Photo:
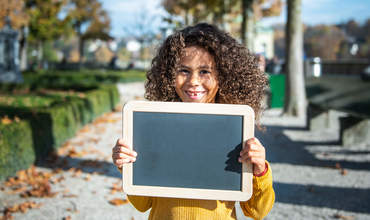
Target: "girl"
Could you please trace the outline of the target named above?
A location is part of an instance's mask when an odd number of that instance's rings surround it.
[[[147,75],[145,98],[154,101],[173,101],[211,103],[247,104],[254,109],[257,119],[261,112],[261,101],[267,82],[263,72],[259,69],[257,61],[254,56],[250,54],[246,48],[226,33],[211,25],[204,23],[189,27],[175,33],[167,38],[152,61],[152,66]],[[137,196],[128,195],[128,199],[135,208],[143,212],[151,208],[149,219],[236,219],[235,208],[235,202],[229,201],[200,200]],[[251,138],[244,143],[244,148],[240,153],[239,162],[244,163],[249,162],[253,163],[253,194],[250,200],[239,203],[246,216],[256,219],[263,219],[271,209],[274,203],[275,195],[272,186],[272,178],[270,166],[265,159],[265,149],[257,138]],[[119,139],[113,149],[112,157],[115,165],[120,169],[124,163],[136,162],[137,153],[129,149],[124,140]]]

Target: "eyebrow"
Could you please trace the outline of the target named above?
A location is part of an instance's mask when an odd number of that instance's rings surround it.
[[[207,65],[201,65],[203,66],[199,66],[198,69],[213,69]],[[180,65],[180,68],[192,69],[189,67],[184,65]]]

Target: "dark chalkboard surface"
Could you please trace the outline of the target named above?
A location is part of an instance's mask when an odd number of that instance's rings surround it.
[[[136,163],[125,165],[123,170],[124,185],[123,190],[129,194],[172,197],[207,199],[236,200],[247,200],[251,194],[251,167],[240,164],[237,160],[242,147],[243,141],[253,136],[253,114],[248,106],[238,105],[205,104],[185,103],[140,102],[132,102],[124,110],[124,137],[138,154]]]

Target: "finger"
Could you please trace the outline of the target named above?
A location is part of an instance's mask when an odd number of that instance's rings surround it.
[[[132,156],[122,153],[114,153],[113,155],[112,153],[112,158],[115,159],[127,159],[127,158],[132,160],[135,159],[136,161],[136,157]]]
[[[245,161],[249,160],[260,159],[264,161],[265,159],[264,153],[263,152],[259,152],[258,151],[254,152],[249,152],[245,154],[244,154],[239,157],[241,161]]]
[[[131,149],[124,147],[120,147],[118,152],[120,153],[124,153],[129,155],[135,157],[137,156],[137,152],[136,152]]]
[[[264,148],[261,146],[256,145],[254,144],[250,144],[252,145],[248,145],[248,147],[247,147],[240,152],[240,156],[243,156],[248,154],[252,152],[264,152]]]
[[[239,157],[238,161],[241,163],[251,163],[256,165],[260,165],[259,166],[264,164],[265,162],[264,158],[262,157]]]
[[[124,139],[118,139],[116,143],[116,146],[124,146],[128,148],[128,144],[126,143]]]
[[[114,164],[117,166],[122,166],[123,164],[132,163],[130,162],[135,162],[136,160],[135,158],[131,159],[133,158],[127,158],[123,159],[119,159],[113,160]]]
[[[253,145],[255,146],[259,146],[263,147],[263,146],[259,140],[257,138],[253,137],[253,138],[248,139],[245,144],[247,147],[248,145],[253,146]]]

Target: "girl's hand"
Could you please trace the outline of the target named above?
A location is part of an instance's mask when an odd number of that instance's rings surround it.
[[[113,147],[112,152],[112,158],[114,165],[118,167],[118,168],[122,168],[123,164],[134,162],[136,161],[137,153],[129,148],[127,144],[125,143],[123,139],[118,139],[115,146]]]
[[[253,164],[253,174],[257,176],[265,171],[266,166],[265,161],[266,156],[265,155],[265,149],[256,137],[250,139],[245,142],[244,147],[240,153],[239,162],[243,163],[250,162]]]

